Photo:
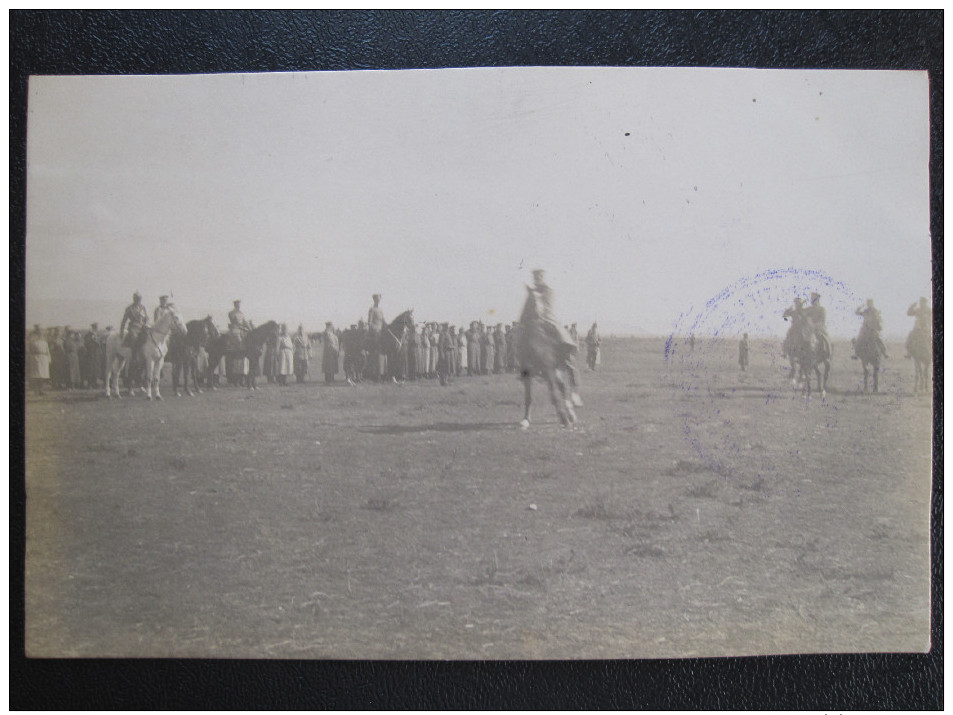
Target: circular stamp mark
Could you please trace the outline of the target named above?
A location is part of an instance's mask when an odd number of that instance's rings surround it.
[[[665,358],[673,391],[673,404],[683,434],[700,461],[699,467],[727,477],[740,476],[755,482],[807,458],[809,441],[835,439],[845,412],[850,410],[852,401],[866,397],[861,363],[852,358],[851,336],[856,336],[863,320],[854,312],[865,301],[845,284],[820,271],[789,268],[767,271],[732,283],[698,309],[692,308],[679,316],[665,347]],[[803,385],[794,383],[795,368],[783,352],[784,335],[791,324],[781,317],[798,296],[807,304],[813,292],[820,294],[834,355],[823,398],[814,373],[810,400]],[[905,375],[899,360],[882,363],[874,421],[898,410],[903,402]],[[748,366],[741,369],[741,341],[747,332]]]

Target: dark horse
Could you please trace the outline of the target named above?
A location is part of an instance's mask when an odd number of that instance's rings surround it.
[[[809,398],[811,394],[811,374],[812,370],[817,377],[818,387],[822,397],[826,397],[826,387],[830,371],[831,361],[829,356],[825,357],[823,347],[817,336],[813,322],[806,316],[792,308],[788,308],[783,315],[785,321],[789,316],[792,320],[791,341],[789,348],[789,354],[794,364],[798,369],[798,382],[803,380],[804,390]],[[823,376],[820,367],[824,367]]]
[[[862,326],[857,338],[852,341],[856,357],[861,361],[864,377],[864,392],[868,392],[868,380],[872,368],[872,391],[876,394],[879,390],[879,381],[880,363],[882,355],[881,346],[876,333],[865,326]]]
[[[516,356],[524,386],[524,416],[520,426],[526,430],[530,424],[530,412],[532,401],[532,382],[534,377],[539,376],[547,383],[552,401],[563,428],[571,426],[577,421],[564,372],[569,373],[569,362],[572,358],[572,348],[561,341],[548,330],[544,321],[540,319],[534,292],[528,288],[528,295],[519,322],[516,339]]]
[[[219,337],[219,332],[210,315],[203,319],[187,321],[185,333],[173,333],[170,339],[169,349],[167,358],[172,364],[172,386],[176,396],[182,396],[179,387],[180,377],[188,397],[193,395],[192,386],[197,393],[202,393],[198,383],[198,369],[197,360],[200,348],[207,348],[210,341]],[[190,377],[193,385],[189,385]]]
[[[344,370],[347,383],[352,385],[358,382],[363,378],[367,356],[366,347],[366,340],[367,330],[363,327],[353,327],[344,331],[342,338],[342,345],[345,353],[344,362]]]
[[[409,309],[399,315],[376,336],[370,333],[366,336],[365,348],[370,358],[372,369],[376,370],[375,374],[382,380],[385,376],[396,383],[401,376],[400,365],[408,347],[408,337],[414,329],[413,309]],[[379,356],[385,356],[387,365],[386,370],[381,368]]]
[[[915,364],[915,394],[922,392],[929,392],[932,375],[933,358],[932,347],[933,348],[931,330],[915,327],[909,335],[907,342],[907,349]]]
[[[265,342],[276,337],[279,331],[278,323],[274,321],[269,321],[243,333],[240,338],[231,332],[223,334],[216,338],[209,341],[208,349],[209,359],[207,384],[211,384],[211,377],[213,371],[223,356],[228,360],[247,359],[249,364],[247,375],[238,376],[231,382],[240,386],[246,386],[252,389],[257,389],[255,382],[260,370],[260,363]]]

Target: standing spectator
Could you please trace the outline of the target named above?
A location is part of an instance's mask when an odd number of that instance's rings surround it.
[[[510,372],[515,371],[516,365],[515,336],[512,325],[507,325],[505,328],[504,339],[505,337],[505,371]]]
[[[407,367],[406,374],[408,380],[417,380],[417,374],[418,348],[418,342],[416,326],[412,326],[407,333],[405,346],[403,348],[406,352],[406,361]]]
[[[326,383],[333,383],[338,369],[338,365],[340,346],[338,337],[334,330],[332,322],[328,320],[322,338],[323,345],[322,358],[322,368]]]
[[[293,337],[294,372],[297,383],[305,383],[305,377],[308,373],[309,361],[311,357],[311,346],[307,335],[304,334],[303,325],[299,325],[297,331]]]
[[[58,327],[52,328],[48,343],[50,355],[50,369],[51,385],[53,389],[65,389],[68,381],[69,373],[69,368],[65,348],[65,343]]]
[[[293,355],[294,347],[292,339],[288,334],[286,324],[281,324],[278,343],[278,383],[283,386],[287,385],[287,379],[289,375],[293,374]]]
[[[25,373],[31,387],[37,395],[42,396],[44,383],[50,379],[50,350],[39,325],[34,325],[34,329],[28,337],[26,348],[26,358]]]
[[[431,379],[436,378],[438,374],[440,327],[436,322],[432,322],[429,336],[429,355],[428,359],[429,375]]]
[[[105,380],[105,350],[104,337],[98,327],[98,323],[92,323],[85,337],[85,377],[87,386],[92,389],[96,389],[100,380]]]
[[[588,332],[585,340],[587,347],[587,365],[590,371],[595,371],[597,365],[600,364],[601,340],[596,322],[594,322]]]
[[[739,345],[739,364],[742,372],[746,372],[749,362],[749,348],[748,333],[744,333]]]
[[[494,355],[493,372],[498,375],[504,371],[505,355],[506,346],[505,339],[502,328],[502,324],[497,324],[493,336],[494,344]]]
[[[72,391],[74,387],[79,388],[82,384],[82,377],[80,368],[81,362],[81,356],[82,342],[78,334],[67,327],[65,329],[66,336],[64,342],[68,365],[68,374],[66,386],[68,391]]]
[[[480,338],[482,351],[481,358],[481,375],[487,375],[492,371],[495,355],[495,344],[492,337],[491,330],[481,323],[480,326],[481,334]]]
[[[480,371],[481,354],[480,335],[477,321],[472,321],[467,335],[468,350],[468,376],[478,375]]]
[[[455,363],[455,349],[456,338],[454,334],[454,329],[449,327],[448,323],[443,323],[441,329],[438,340],[438,348],[439,354],[437,366],[437,372],[442,386],[446,386],[450,384],[453,367]]]
[[[458,377],[462,376],[466,365],[468,349],[466,333],[463,326],[461,325],[457,334],[456,370],[456,374]]]

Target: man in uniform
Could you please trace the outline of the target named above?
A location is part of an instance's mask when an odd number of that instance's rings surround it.
[[[240,308],[241,304],[241,300],[233,300],[233,309],[228,313],[229,327],[230,329],[234,327],[243,332],[249,330],[250,326]]]
[[[810,319],[817,337],[820,344],[820,352],[819,357],[823,360],[830,359],[832,353],[830,339],[827,333],[826,324],[826,311],[820,304],[820,294],[812,292],[810,298],[810,305],[803,309],[803,313],[806,318]]]
[[[591,327],[586,336],[587,354],[587,363],[589,371],[594,371],[599,361],[599,353],[601,349],[601,340],[596,322],[594,322]]]
[[[138,291],[133,294],[133,303],[126,307],[120,326],[120,337],[124,339],[123,345],[127,347],[135,347],[138,338],[148,323],[148,315],[145,307],[141,301],[141,295]],[[128,326],[128,333],[126,329]]]
[[[566,329],[559,324],[555,317],[553,309],[553,291],[545,281],[545,273],[542,269],[533,270],[534,285],[532,289],[535,295],[541,321],[547,326],[551,336],[566,346],[568,355],[565,366],[568,368],[573,403],[577,406],[582,406],[582,401],[577,392],[578,380],[578,375],[575,363],[575,356],[579,346]]]
[[[742,372],[745,372],[749,363],[749,346],[748,333],[744,333],[743,337],[739,343],[739,364]]]
[[[885,347],[880,335],[882,328],[882,319],[879,310],[875,309],[873,299],[867,299],[866,305],[860,307],[855,310],[855,314],[863,318],[863,322],[858,339],[854,342],[855,352],[854,359],[857,359],[856,350],[857,345],[869,342],[876,347],[883,357],[888,358]]]
[[[140,356],[141,348],[144,344],[147,336],[145,329],[148,325],[148,313],[141,300],[141,295],[138,291],[133,294],[133,303],[126,308],[120,325],[120,338],[123,338],[123,346],[131,349],[131,354],[127,368],[127,378],[130,384],[135,384],[136,380],[140,380],[144,370],[144,364]]]
[[[920,333],[925,333],[928,339],[931,337],[933,319],[932,314],[932,310],[929,305],[926,297],[920,297],[919,306],[915,303],[909,307],[907,315],[916,319],[913,331],[908,335],[905,346],[906,352],[905,358],[911,358],[910,348],[913,338]]]
[[[384,375],[386,368],[384,362],[387,356],[380,353],[379,346],[380,336],[387,323],[380,305],[382,294],[372,294],[373,304],[368,312],[368,334],[369,342],[372,346],[372,351],[369,358],[374,379],[379,379]]]
[[[160,304],[155,308],[154,313],[153,324],[157,323],[162,316],[172,313],[173,309],[172,305],[168,301],[169,295],[163,295],[159,297]]]
[[[85,349],[85,380],[88,387],[96,390],[99,381],[105,379],[105,359],[104,338],[98,327],[98,323],[93,322],[84,337]]]

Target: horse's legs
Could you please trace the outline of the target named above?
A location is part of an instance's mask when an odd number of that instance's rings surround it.
[[[864,376],[864,392],[867,393],[868,391],[868,378],[869,374],[868,365],[865,361],[862,361],[862,365]]]
[[[181,359],[175,359],[172,364],[172,373],[171,377],[172,385],[172,390],[177,397],[181,397],[181,393],[179,389],[179,380],[183,371],[183,365]]]
[[[560,370],[553,370],[553,379],[556,386],[558,388],[559,396],[565,408],[565,412],[570,424],[574,424],[577,420],[574,408],[574,404],[582,405],[581,400],[574,390],[570,390],[559,371]]]
[[[164,361],[164,359],[161,355],[152,365],[152,376],[150,381],[152,390],[156,400],[162,400],[159,387]]]
[[[879,362],[872,363],[873,377],[873,392],[878,394],[879,390]]]
[[[556,410],[563,427],[568,426],[569,419],[566,413],[566,405],[570,403],[557,395],[556,378],[555,371],[549,368],[544,371],[544,375],[549,389],[551,400]]]
[[[528,374],[523,377],[524,387],[524,417],[521,423],[521,427],[526,430],[530,424],[530,412],[532,401],[532,390],[531,386],[532,382],[532,376]]]

